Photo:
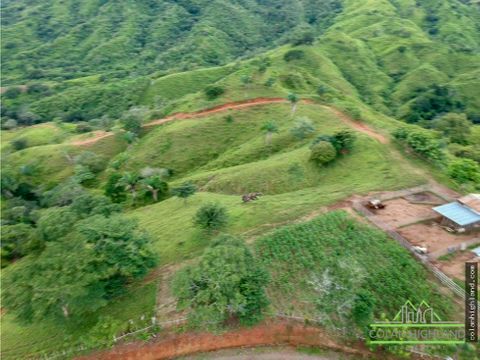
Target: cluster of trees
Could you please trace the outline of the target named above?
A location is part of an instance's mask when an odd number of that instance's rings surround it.
[[[436,135],[429,131],[420,128],[412,127],[402,127],[395,130],[393,133],[394,138],[403,142],[420,155],[427,159],[438,162],[444,159],[444,153],[442,150],[442,144]]]
[[[393,133],[394,138],[406,145],[421,156],[433,162],[437,165],[446,169],[449,176],[460,184],[467,187],[468,190],[476,190],[480,189],[480,160],[478,156],[480,152],[479,143],[475,141],[479,135],[475,136],[472,134],[465,115],[450,113],[436,119],[432,121],[432,128],[438,131],[434,132],[414,126],[407,126],[396,129]]]
[[[26,321],[50,318],[64,321],[94,312],[122,293],[128,283],[145,275],[158,261],[151,248],[149,235],[139,229],[135,221],[121,214],[122,208],[105,196],[94,194],[84,188],[75,176],[47,191],[19,181],[10,173],[2,178],[2,192],[4,207],[2,215],[2,265],[7,266],[12,260],[19,260],[5,271],[2,281],[2,304],[10,312]]]
[[[414,99],[410,105],[409,113],[406,116],[406,121],[410,123],[419,123],[424,124],[440,115],[450,112],[462,111],[465,106],[458,98],[453,90],[445,86],[433,85],[426,89],[422,89],[421,93]]]
[[[353,146],[355,141],[355,137],[354,133],[348,130],[342,130],[332,135],[320,135],[314,140],[310,148],[311,150],[310,159],[318,165],[324,165],[331,162],[337,158],[337,156],[346,154],[353,149]]]
[[[104,189],[106,196],[110,198],[113,203],[120,203],[127,200],[127,195],[130,195],[133,203],[137,204],[142,201],[149,199],[154,202],[160,201],[169,195],[169,187],[166,179],[170,174],[167,169],[153,169],[147,168],[145,172],[140,173],[136,172],[126,172],[122,174],[117,172],[110,174]]]
[[[183,309],[190,309],[189,318],[191,326],[213,329],[217,329],[233,321],[248,325],[257,322],[262,319],[265,309],[269,303],[265,290],[269,280],[269,276],[265,269],[261,267],[249,249],[242,240],[228,235],[223,235],[214,240],[211,246],[206,249],[198,263],[184,268],[176,274],[173,283],[173,290],[179,302],[179,307]]]

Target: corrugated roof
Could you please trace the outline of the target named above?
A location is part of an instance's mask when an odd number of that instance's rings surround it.
[[[470,225],[480,221],[480,214],[473,211],[467,207],[457,202],[453,202],[433,208],[433,210],[445,217],[451,220],[457,224],[462,226]]]
[[[471,251],[473,252],[478,256],[480,257],[480,247],[476,247],[478,248],[475,248]]]
[[[480,214],[480,194],[470,194],[465,196],[458,199],[457,201],[467,206],[472,209],[476,212]]]

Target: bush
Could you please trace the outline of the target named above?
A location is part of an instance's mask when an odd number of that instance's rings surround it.
[[[315,132],[315,126],[312,121],[308,118],[306,117],[302,117],[297,120],[294,126],[290,131],[292,135],[299,139],[304,139],[309,135]]]
[[[18,87],[10,87],[12,88],[8,88],[3,95],[5,98],[10,99],[14,99],[18,97],[22,92],[20,88]]]
[[[335,148],[337,152],[343,152],[352,150],[355,140],[355,136],[353,132],[348,130],[342,130],[334,134],[331,141],[332,144]]]
[[[440,141],[437,140],[434,135],[426,130],[419,128],[411,128],[403,127],[405,128],[400,128],[394,131],[392,135],[397,139],[405,143],[416,152],[421,155],[430,160],[439,161],[443,159],[444,155],[442,150]]]
[[[450,177],[451,177],[460,183],[465,183],[472,182],[477,185],[480,185],[480,167],[478,163],[473,160],[469,159],[459,159],[454,161],[449,165],[448,172]]]
[[[290,61],[303,59],[305,56],[305,55],[304,51],[296,49],[288,51],[284,55],[284,59],[286,62],[290,62]]]
[[[11,144],[14,150],[20,150],[24,149],[28,147],[28,142],[26,139],[20,138],[12,141]]]
[[[75,128],[75,132],[80,133],[86,133],[91,131],[94,129],[87,123],[78,123]]]
[[[333,145],[329,142],[325,141],[320,141],[311,147],[311,152],[310,159],[319,165],[323,165],[328,163],[334,160],[337,154],[337,152]]]
[[[228,220],[228,214],[226,208],[219,204],[213,203],[212,203],[201,206],[194,217],[194,224],[205,230],[217,230],[223,227],[227,224]]]
[[[208,86],[204,91],[206,96],[208,100],[212,100],[218,97],[224,93],[225,91],[223,87],[217,86]]]

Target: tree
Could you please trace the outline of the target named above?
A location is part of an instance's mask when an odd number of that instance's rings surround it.
[[[105,196],[86,193],[74,199],[74,200],[70,206],[70,210],[74,213],[80,218],[83,218],[95,215],[102,215],[106,217],[118,212],[122,209],[118,204],[112,204],[109,198]]]
[[[140,176],[137,173],[127,172],[123,174],[123,176],[119,179],[118,184],[119,186],[123,186],[125,190],[130,192],[134,201],[135,201],[137,194],[137,190],[138,184],[140,180]]]
[[[118,203],[122,202],[126,200],[126,195],[125,188],[120,184],[120,180],[122,177],[122,175],[118,173],[112,173],[109,177],[105,186],[104,194],[111,199],[114,203]]]
[[[332,161],[336,158],[337,152],[334,146],[330,142],[324,141],[320,141],[311,147],[311,152],[310,159],[319,165],[323,165],[328,163]]]
[[[219,86],[212,85],[205,88],[204,92],[208,100],[214,100],[225,92],[224,88]]]
[[[172,189],[172,195],[184,199],[184,204],[186,204],[187,203],[187,199],[191,196],[197,191],[197,187],[191,182],[185,182],[179,186]]]
[[[13,149],[17,151],[24,149],[28,147],[28,143],[27,139],[21,138],[20,138],[13,140],[11,143]]]
[[[445,136],[449,138],[450,142],[461,144],[468,144],[468,138],[471,133],[471,122],[467,118],[465,114],[452,113],[448,113],[432,121],[432,128],[442,132]]]
[[[134,107],[126,111],[122,116],[121,121],[123,125],[123,129],[136,135],[140,133],[142,126],[142,122],[146,117],[149,110],[145,107]]]
[[[294,46],[305,45],[312,45],[315,40],[315,36],[313,32],[309,30],[305,29],[303,29],[294,34],[292,41],[292,45]]]
[[[106,165],[106,162],[104,158],[91,151],[83,151],[78,155],[74,157],[74,162],[79,165],[81,165],[89,169],[93,173],[98,173],[104,169]]]
[[[331,142],[332,144],[335,148],[338,153],[339,153],[352,150],[355,140],[355,135],[352,131],[348,130],[341,130],[333,135],[331,138]]]
[[[194,224],[198,226],[203,229],[211,231],[213,230],[217,230],[225,226],[228,222],[228,213],[226,208],[219,204],[215,203],[211,203],[201,206],[198,210],[194,218]]]
[[[37,230],[36,234],[44,241],[57,241],[63,238],[72,231],[73,226],[79,219],[78,215],[71,211],[70,207],[52,207],[41,211],[41,215],[36,224]]]
[[[108,304],[109,300],[119,294],[129,280],[142,277],[156,264],[156,258],[151,250],[149,238],[144,232],[140,232],[135,221],[118,215],[108,218],[97,215],[78,222],[78,233],[73,233],[63,240],[47,243],[45,250],[38,256],[29,256],[24,259],[3,277],[2,296],[2,304],[12,313],[25,320],[40,320],[46,318],[60,319],[64,321],[71,318],[78,318],[91,313]]]
[[[294,93],[289,93],[287,97],[288,101],[292,104],[292,114],[294,114],[296,109],[296,106],[299,100],[299,96]]]
[[[33,229],[30,225],[22,223],[18,224],[10,225],[2,225],[1,230],[1,236],[2,244],[1,248],[2,268],[6,264],[2,261],[16,259],[26,255],[31,251],[33,236],[32,237]]]
[[[267,121],[267,122],[263,124],[261,129],[265,132],[265,142],[268,146],[270,144],[273,133],[277,133],[278,131],[278,127],[275,122],[271,121]]]
[[[47,207],[60,206],[65,206],[71,204],[75,198],[85,193],[85,189],[74,179],[71,178],[66,181],[58,185],[52,189],[44,193],[42,197],[42,204]]]
[[[480,186],[480,165],[473,160],[469,159],[456,159],[449,165],[448,170],[449,176],[461,183],[465,183],[472,182],[478,186]]]
[[[153,199],[156,203],[159,199],[159,194],[166,194],[168,191],[168,185],[160,176],[156,175],[157,176],[151,176],[141,180],[142,185],[147,191],[151,193]]]
[[[214,328],[218,328],[230,320],[238,320],[243,324],[252,324],[261,320],[264,310],[268,305],[268,300],[265,293],[265,288],[269,280],[268,274],[258,263],[248,248],[241,240],[228,236],[223,236],[215,241],[213,245],[205,250],[198,265],[186,267],[176,274],[173,283],[173,290],[178,299],[180,308],[193,309],[189,314],[190,323],[194,326]]]
[[[311,120],[309,118],[305,117],[300,117],[296,122],[294,126],[291,130],[292,135],[299,139],[303,140],[304,139],[309,135],[315,132],[315,126]]]

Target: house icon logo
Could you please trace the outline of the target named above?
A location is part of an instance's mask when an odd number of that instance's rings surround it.
[[[457,344],[465,342],[465,326],[463,323],[454,321],[444,321],[426,301],[422,301],[419,305],[415,306],[409,299],[401,307],[392,320],[380,321],[370,324],[369,342],[373,344]]]

